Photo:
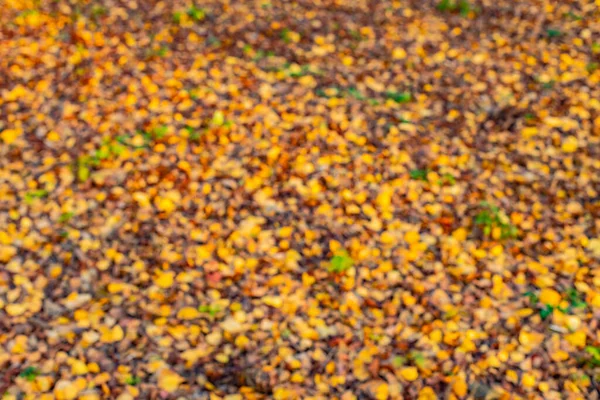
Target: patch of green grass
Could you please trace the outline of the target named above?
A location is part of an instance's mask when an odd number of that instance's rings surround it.
[[[352,39],[356,40],[357,41],[361,41],[366,40],[366,36],[365,38],[359,31],[355,30],[350,30],[349,33]]]
[[[335,87],[331,87],[326,89],[316,89],[315,92],[317,96],[326,98],[333,97],[351,97],[357,100],[362,101],[367,99],[358,89],[354,87],[350,87],[346,89]],[[331,95],[327,94],[327,91],[335,93]]]
[[[193,128],[189,126],[186,126],[184,129],[188,132],[188,136],[189,140],[195,141],[199,140],[201,136],[202,136],[200,132]]]
[[[147,49],[145,55],[146,59],[150,59],[156,57],[163,58],[168,54],[169,48],[163,45],[159,47],[155,47]]]
[[[426,360],[425,356],[420,352],[414,350],[409,353],[409,357],[413,362],[415,365],[421,368],[425,367]]]
[[[60,223],[66,223],[74,216],[74,212],[65,212],[60,215],[59,220]]]
[[[481,227],[485,236],[490,236],[494,228],[499,227],[501,232],[500,239],[516,238],[518,234],[517,228],[509,222],[509,220],[505,213],[499,209],[499,207],[492,205],[485,201],[480,203],[481,209],[475,218],[475,224]]]
[[[49,194],[48,190],[42,189],[37,189],[39,190],[34,190],[29,192],[25,194],[25,201],[28,205],[32,203],[34,199],[42,199],[48,196]]]
[[[252,56],[253,61],[258,61],[266,58],[275,56],[275,53],[272,51],[268,51],[266,52],[262,50],[257,50],[259,51],[256,51],[253,57]]]
[[[365,97],[357,88],[353,87],[349,87],[346,91],[349,96],[361,101],[366,99]]]
[[[174,12],[172,16],[172,19],[173,23],[178,24],[180,24],[181,20],[182,14],[181,12]]]
[[[201,21],[206,17],[206,13],[205,9],[196,7],[195,3],[194,5],[190,6],[186,12],[186,13],[193,21],[197,22]]]
[[[411,93],[409,92],[397,92],[389,91],[385,93],[385,97],[394,101],[398,103],[406,103],[411,101],[412,97]]]
[[[593,62],[586,65],[586,69],[589,74],[593,73],[600,68],[600,64],[597,62]]]
[[[563,16],[564,17],[574,21],[579,21],[583,19],[581,16],[577,15],[572,12],[566,12],[568,13],[564,13]]]
[[[36,367],[30,366],[26,368],[18,375],[21,377],[25,379],[30,382],[32,382],[40,375],[40,371]]]
[[[562,36],[562,32],[560,30],[554,29],[548,29],[547,28],[546,33],[549,38],[556,38]]]
[[[538,296],[533,292],[531,291],[527,291],[529,292],[524,293],[524,296],[528,297],[530,303],[533,305],[537,304],[539,300]]]
[[[427,181],[427,176],[430,171],[428,170],[430,169],[414,169],[409,172],[409,174],[411,179],[416,180]]]
[[[529,124],[529,123],[533,123],[536,119],[537,118],[535,114],[531,113],[526,113],[524,116],[524,118],[525,122]]]
[[[552,81],[542,83],[542,88],[548,90],[553,89],[556,82],[555,80],[550,80]]]
[[[328,267],[329,272],[342,273],[348,270],[354,266],[354,260],[346,253],[335,255],[331,258],[329,268]]]
[[[221,44],[220,40],[216,37],[211,35],[211,36],[208,37],[207,42],[210,46],[217,47],[219,47]]]
[[[587,303],[581,299],[579,294],[575,288],[571,288],[566,291],[568,301],[569,301],[571,309],[576,308],[585,308],[587,307]]]
[[[290,77],[297,78],[310,74],[311,70],[310,71],[310,66],[306,65],[304,65],[300,67],[300,71],[290,71],[289,74]]]
[[[554,307],[549,305],[545,305],[540,311],[540,315],[542,319],[543,320],[544,320],[549,316],[551,315],[554,309]]]
[[[155,139],[161,139],[165,137],[168,131],[168,127],[166,125],[162,125],[154,128],[153,127],[152,134]]]
[[[95,5],[92,7],[91,14],[92,18],[95,19],[96,19],[108,14],[108,10],[106,7],[99,5]]]
[[[130,375],[125,381],[125,383],[131,386],[135,386],[139,384],[141,382],[141,378],[134,375]]]
[[[290,34],[291,31],[287,28],[283,28],[281,32],[280,33],[280,38],[286,43],[291,43],[291,39]]]
[[[451,174],[447,173],[443,175],[442,176],[438,181],[438,185],[442,185],[447,184],[451,186],[455,185],[456,184],[456,180],[454,176]]]
[[[600,346],[586,346],[585,349],[586,353],[588,353],[591,357],[592,358],[587,361],[593,366],[600,366]]]
[[[221,311],[221,307],[217,304],[211,304],[209,305],[203,305],[199,306],[198,310],[203,313],[206,313],[213,317],[220,311]]]
[[[441,0],[436,7],[438,11],[445,12],[456,13],[460,13],[461,16],[466,17],[471,13],[469,12],[478,13],[478,9],[472,5],[466,0]]]
[[[405,365],[407,361],[407,358],[399,355],[397,355],[393,357],[392,362],[392,366],[396,369],[398,369]]]

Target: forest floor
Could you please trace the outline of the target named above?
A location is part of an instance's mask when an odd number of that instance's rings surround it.
[[[423,0],[169,1],[123,0],[3,0],[0,13],[0,393],[3,399],[437,399],[598,399],[600,379],[600,1]]]

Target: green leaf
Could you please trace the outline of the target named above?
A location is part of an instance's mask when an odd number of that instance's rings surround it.
[[[600,361],[600,346],[586,346],[585,349],[585,351],[589,354],[596,360]]]
[[[109,158],[110,156],[110,151],[109,147],[105,146],[101,146],[97,151],[96,150],[95,157],[100,160],[105,160]]]
[[[213,115],[212,122],[211,120],[212,125],[219,127],[223,125],[225,121],[224,115],[223,112],[218,110]]]
[[[453,4],[453,0],[442,0],[437,4],[436,8],[437,10],[442,12],[449,11],[454,11],[455,6]]]
[[[563,17],[567,17],[572,20],[575,21],[579,21],[583,19],[582,17],[577,15],[572,12],[568,12],[563,14]]]
[[[558,30],[554,29],[547,29],[546,32],[549,38],[553,38],[560,37],[562,34],[562,32]]]
[[[187,15],[192,19],[197,22],[204,19],[206,15],[206,11],[202,8],[198,8],[194,5],[192,5],[187,11]]]
[[[119,156],[124,152],[125,148],[124,146],[118,143],[114,144],[113,143],[110,147],[110,151],[114,154],[118,156]]]
[[[413,351],[410,353],[410,357],[416,366],[423,368],[425,365],[426,359],[422,353],[420,352]]]
[[[344,272],[352,267],[354,263],[353,259],[346,254],[336,255],[331,258],[330,263],[329,271],[332,272],[339,273]]]
[[[442,176],[442,180],[443,179],[451,185],[452,185],[456,184],[456,180],[454,176],[448,173]]]
[[[531,304],[536,304],[539,300],[538,296],[534,293],[531,291],[527,291],[529,292],[523,293],[525,294],[523,295],[528,297]]]
[[[65,223],[69,221],[74,215],[74,212],[65,212],[60,215],[59,220],[60,223]]]
[[[168,129],[168,127],[164,125],[163,126],[155,127],[153,131],[154,138],[159,139],[163,138],[167,133]]]
[[[410,92],[393,92],[389,91],[385,94],[386,98],[387,98],[392,100],[398,103],[406,103],[411,101],[412,97]]]
[[[181,22],[181,18],[182,14],[181,12],[175,12],[172,17],[173,23],[178,24]]]
[[[587,303],[581,299],[579,294],[575,288],[571,288],[567,290],[567,297],[572,308],[583,308],[587,307]]]
[[[290,35],[290,31],[288,28],[284,28],[281,32],[280,34],[280,38],[286,43],[290,43],[291,41]]]
[[[407,360],[405,357],[397,355],[392,360],[392,366],[397,369],[401,368],[402,366],[406,364]]]
[[[77,175],[80,182],[84,182],[88,180],[90,175],[90,171],[88,167],[84,165],[80,165],[78,166]]]
[[[123,145],[127,145],[127,142],[129,138],[127,135],[119,135],[115,138],[117,141],[117,142]]]
[[[35,381],[36,377],[40,375],[40,372],[36,367],[30,366],[26,368],[18,375],[23,378],[24,378],[28,381],[31,382]]]
[[[361,101],[365,99],[365,97],[359,90],[354,87],[351,87],[347,89],[348,96],[349,95],[354,98]]]
[[[554,308],[552,306],[548,305],[546,305],[545,308],[541,309],[540,311],[540,315],[543,321],[544,320],[548,317],[548,316],[552,314]]]
[[[416,180],[420,180],[427,181],[427,176],[430,170],[426,169],[414,169],[409,172],[410,176],[411,179]]]
[[[37,189],[39,190],[34,190],[29,192],[25,194],[25,200],[27,203],[31,203],[34,199],[41,199],[47,197],[49,193],[47,190],[41,189]]]
[[[125,383],[131,386],[135,386],[141,382],[141,378],[137,377],[138,376],[130,375],[125,381]]]

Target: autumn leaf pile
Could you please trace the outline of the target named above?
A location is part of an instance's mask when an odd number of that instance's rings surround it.
[[[0,394],[3,399],[437,399],[598,399],[600,374],[600,1],[421,0],[173,1],[127,0],[2,0],[0,14]]]

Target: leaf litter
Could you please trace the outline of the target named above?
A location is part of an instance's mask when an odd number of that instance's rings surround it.
[[[476,1],[155,1],[5,1],[0,20],[0,393],[7,399],[193,398],[202,399],[329,399],[596,398],[600,380],[600,235],[598,230],[600,177],[599,1],[540,2]]]

